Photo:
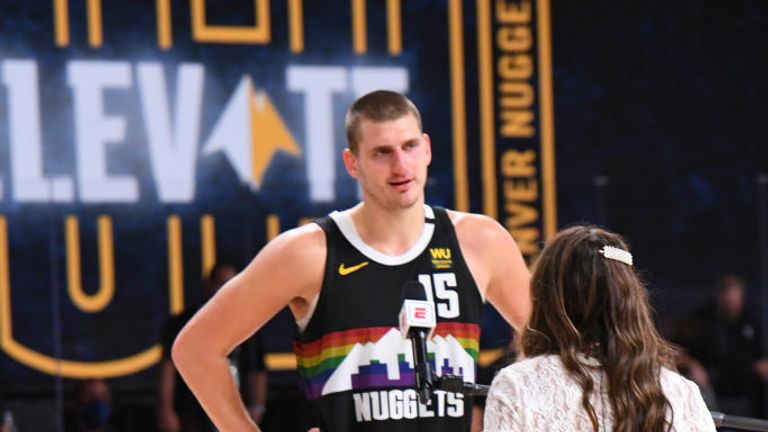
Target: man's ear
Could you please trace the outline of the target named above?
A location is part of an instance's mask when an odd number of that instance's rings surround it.
[[[427,165],[431,164],[432,155],[431,150],[431,141],[430,136],[426,133],[422,133],[422,138],[424,142],[425,148],[425,150],[427,154],[428,161]]]
[[[345,148],[343,152],[343,161],[346,169],[350,176],[358,180],[359,176],[358,162],[357,158],[349,148]]]

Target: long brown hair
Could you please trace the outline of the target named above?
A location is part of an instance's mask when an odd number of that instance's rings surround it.
[[[593,226],[574,226],[559,233],[546,245],[535,265],[531,282],[533,308],[531,317],[518,342],[520,352],[526,357],[548,354],[558,354],[566,369],[582,387],[582,404],[592,422],[594,431],[598,430],[597,414],[589,401],[591,393],[599,391],[585,365],[577,359],[580,354],[598,359],[608,380],[607,392],[615,415],[615,432],[654,431],[669,431],[672,424],[664,418],[671,405],[661,389],[660,374],[662,366],[673,369],[674,349],[660,337],[652,321],[647,291],[633,267],[621,261],[607,258],[600,253],[604,245],[629,250],[623,237]]]

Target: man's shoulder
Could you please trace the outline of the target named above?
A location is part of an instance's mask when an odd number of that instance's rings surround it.
[[[315,253],[319,252],[324,253],[326,246],[325,231],[316,223],[307,223],[307,224],[288,230],[282,233],[269,243],[273,243],[273,247],[295,252],[300,252]]]
[[[471,250],[476,248],[486,249],[489,244],[495,244],[509,236],[507,230],[496,220],[488,216],[480,214],[448,210],[448,214],[452,222],[462,248]]]
[[[275,277],[300,276],[306,274],[315,274],[325,261],[326,251],[326,243],[324,231],[316,224],[312,223],[288,230],[269,241],[245,271],[246,274],[258,274],[260,278],[267,277]]]
[[[494,219],[486,215],[476,213],[464,212],[450,209],[446,209],[448,215],[457,230],[467,230],[486,229],[495,230],[500,228],[503,229],[499,223]]]

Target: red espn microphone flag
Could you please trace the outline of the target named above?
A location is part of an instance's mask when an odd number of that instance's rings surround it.
[[[401,334],[404,339],[408,337],[409,333],[413,330],[424,330],[427,334],[426,339],[431,338],[436,324],[434,303],[424,300],[405,299],[399,315],[399,321]]]

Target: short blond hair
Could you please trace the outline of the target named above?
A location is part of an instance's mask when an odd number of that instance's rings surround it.
[[[345,123],[347,139],[349,148],[354,154],[358,154],[358,146],[360,138],[360,125],[363,119],[375,122],[380,122],[396,120],[401,118],[409,114],[413,115],[417,122],[420,131],[422,128],[422,124],[420,112],[412,101],[405,96],[396,92],[385,90],[378,90],[367,94],[357,99],[351,106],[346,115]]]

